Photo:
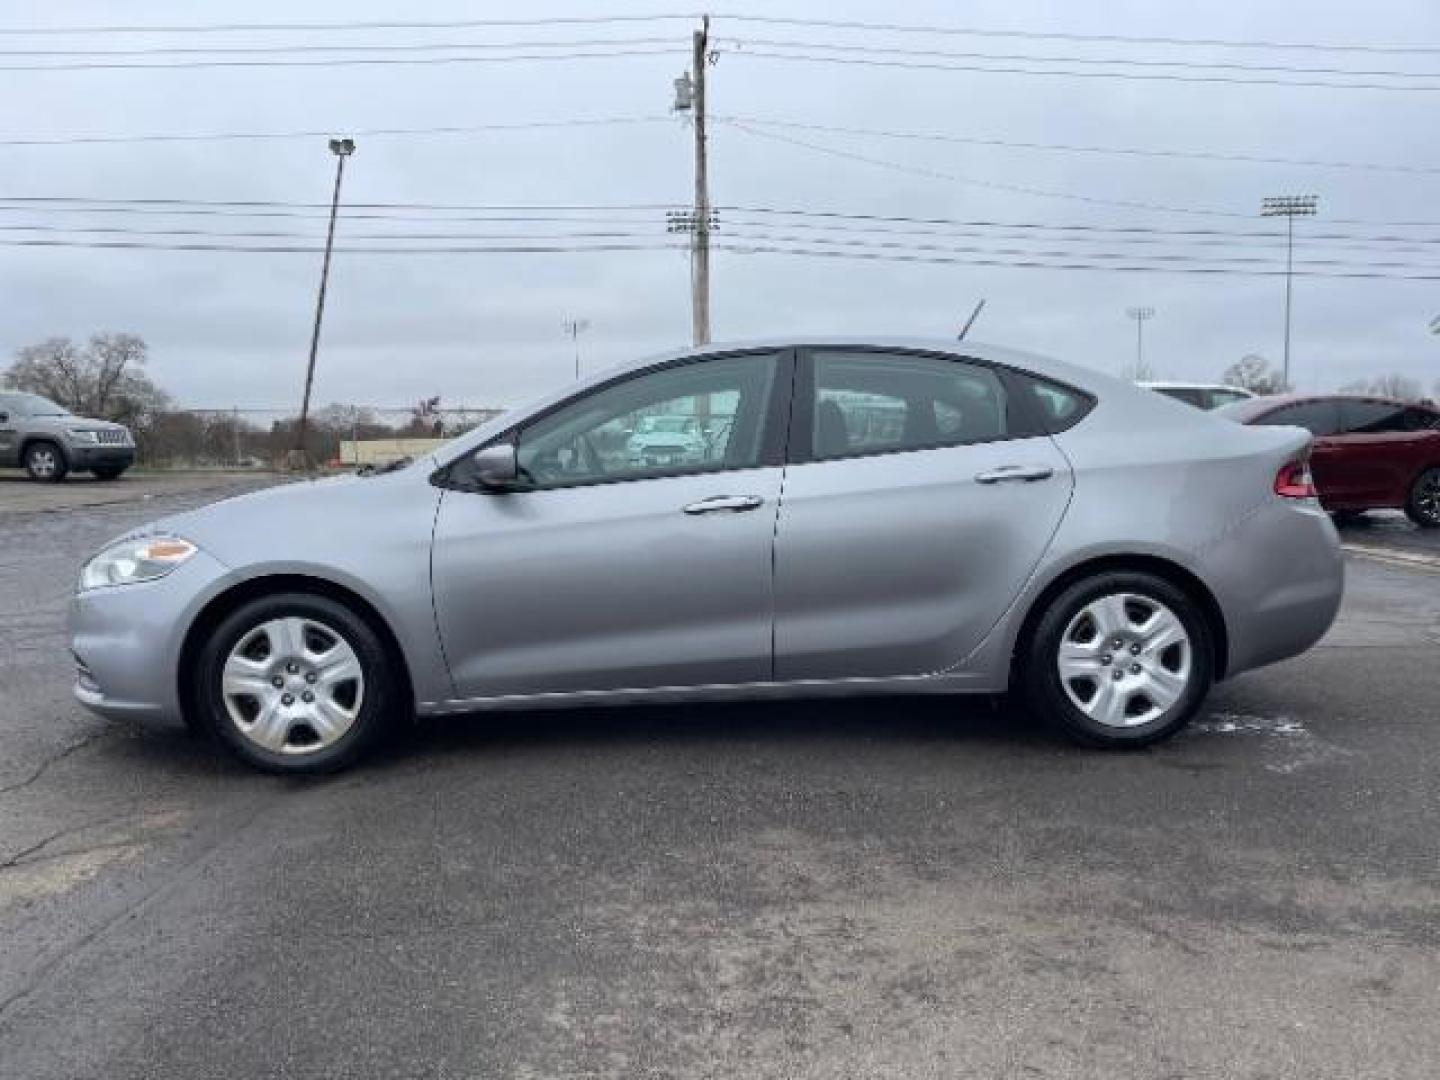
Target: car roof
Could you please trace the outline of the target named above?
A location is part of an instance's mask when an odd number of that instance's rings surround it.
[[[734,340],[689,347],[653,355],[600,372],[588,381],[601,382],[625,372],[691,356],[711,355],[720,353],[818,347],[944,353],[1022,369],[1088,390],[1111,387],[1124,381],[1097,370],[1019,349],[966,340],[883,334],[823,335],[800,334]]]
[[[1259,396],[1224,406],[1220,411],[1229,417],[1253,418],[1290,405],[1323,402],[1374,402],[1398,408],[1419,408],[1434,412],[1438,407],[1430,401],[1409,401],[1383,395],[1371,394],[1337,393],[1328,394],[1306,393],[1289,393]]]
[[[1229,391],[1248,396],[1255,396],[1253,391],[1243,388],[1224,383],[1184,381],[1176,380],[1139,380],[1136,385],[1151,389],[1196,389]]]

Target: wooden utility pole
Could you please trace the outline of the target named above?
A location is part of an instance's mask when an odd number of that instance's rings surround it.
[[[706,71],[708,60],[709,15],[703,17],[702,28],[693,32],[692,68],[694,83],[694,143],[695,165],[694,224],[692,239],[692,310],[693,340],[695,345],[705,345],[711,342],[709,257],[710,251],[710,206],[708,192],[706,130]]]
[[[301,410],[297,428],[294,456],[295,468],[307,468],[309,463],[305,444],[308,428],[308,419],[313,380],[326,296],[338,208],[346,158],[354,153],[355,143],[351,138],[329,140],[329,149],[337,157],[337,164],[319,288],[307,366]]]

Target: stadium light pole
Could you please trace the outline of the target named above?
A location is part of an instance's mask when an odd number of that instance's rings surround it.
[[[1284,217],[1287,222],[1287,247],[1286,270],[1284,350],[1282,380],[1286,389],[1290,388],[1291,313],[1292,303],[1293,253],[1294,219],[1299,216],[1314,216],[1317,209],[1318,197],[1313,195],[1266,197],[1262,199],[1261,215],[1265,217]]]
[[[338,159],[314,321],[311,340],[294,456],[297,466],[304,467],[307,462],[305,443],[308,426],[308,414],[331,261],[337,214],[345,161],[355,150],[355,142],[352,138],[329,139],[329,149]]]
[[[1127,315],[1136,321],[1137,333],[1137,345],[1135,369],[1135,381],[1142,380],[1145,371],[1143,356],[1143,328],[1144,322],[1154,317],[1156,313],[1154,308],[1149,306],[1140,306],[1127,308]]]

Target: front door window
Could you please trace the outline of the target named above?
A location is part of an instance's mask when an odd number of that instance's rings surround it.
[[[671,367],[602,388],[543,417],[519,432],[517,456],[523,477],[539,489],[753,467],[761,463],[766,412],[774,369],[773,354],[723,357]]]

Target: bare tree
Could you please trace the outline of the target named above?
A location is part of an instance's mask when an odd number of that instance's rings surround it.
[[[1283,393],[1291,389],[1285,383],[1281,374],[1272,370],[1267,360],[1259,354],[1252,353],[1246,355],[1226,369],[1222,376],[1222,380],[1225,384],[1239,387],[1258,394],[1270,394]]]
[[[14,361],[3,377],[3,385],[43,395],[77,414],[115,420],[136,428],[143,427],[158,413],[169,406],[169,398],[142,370],[147,360],[146,344],[140,337],[128,334],[95,334],[84,348],[67,338],[54,338],[19,349]]]
[[[1417,379],[1397,373],[1390,373],[1385,375],[1356,380],[1342,386],[1340,390],[1345,393],[1370,394],[1410,401],[1419,400],[1423,393],[1421,384]]]

